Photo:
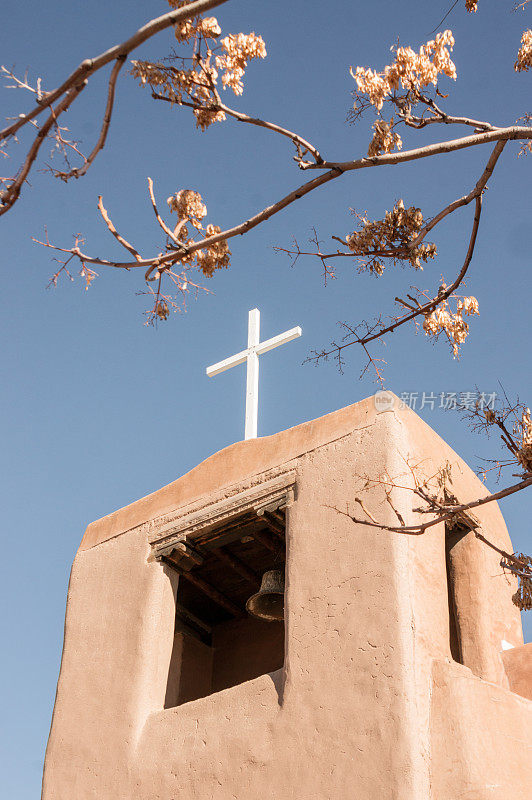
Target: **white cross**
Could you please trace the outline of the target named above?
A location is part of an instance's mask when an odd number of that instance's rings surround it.
[[[302,335],[302,329],[298,326],[260,343],[260,312],[256,308],[248,312],[248,348],[236,354],[207,368],[206,372],[208,376],[212,377],[228,369],[247,361],[247,369],[246,404],[245,423],[245,439],[257,438],[259,360],[258,356],[278,346],[286,343]]]

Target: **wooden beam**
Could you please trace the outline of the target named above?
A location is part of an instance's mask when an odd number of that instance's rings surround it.
[[[267,524],[269,529],[284,543],[285,539],[285,528],[284,524],[280,523],[273,514],[265,510],[261,515],[264,520]]]
[[[286,517],[283,511],[277,510],[276,510],[268,512],[283,526],[284,529],[286,526]]]
[[[255,540],[259,542],[268,549],[275,553],[277,555],[285,556],[285,548],[281,546],[277,539],[274,541],[269,533],[265,531],[258,530],[251,533],[251,534]]]
[[[212,554],[219,560],[230,567],[242,577],[254,586],[256,587],[260,587],[261,581],[261,577],[235,556],[230,553],[222,547],[212,550]]]
[[[193,564],[198,565],[203,564],[204,559],[201,554],[196,551],[187,541],[176,542],[174,549],[178,551],[178,553],[193,562]]]
[[[234,603],[215,588],[193,573],[185,570],[166,556],[162,556],[161,560],[166,563],[174,569],[184,578],[222,607],[232,615],[237,617],[243,615],[243,610]]]
[[[191,637],[209,647],[212,647],[212,637],[200,628],[195,626],[183,617],[177,615],[175,622],[175,633],[183,634],[187,636]]]
[[[219,545],[216,543],[220,540],[220,545],[225,544],[225,538],[239,538],[247,532],[247,528],[256,524],[256,517],[248,514],[235,521],[233,521],[221,527],[199,535],[195,540],[195,545],[200,547],[210,549]]]
[[[207,633],[210,634],[212,633],[212,626],[207,623],[198,617],[194,614],[188,609],[180,603],[176,603],[176,615],[182,616]]]

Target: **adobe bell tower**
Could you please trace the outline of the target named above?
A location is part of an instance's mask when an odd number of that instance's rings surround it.
[[[414,412],[398,405],[380,412],[372,398],[270,437],[242,441],[217,453],[173,483],[88,526],[73,565],[68,594],[63,655],[43,778],[43,800],[265,800],[456,800],[529,800],[532,786],[532,645],[523,645],[519,613],[510,600],[516,586],[499,568],[499,555],[466,530],[453,538],[441,523],[417,537],[359,525],[339,512],[357,496],[366,475],[403,475],[406,457],[435,472],[447,461],[452,465],[455,495],[464,502],[487,492],[469,468]],[[396,512],[411,524],[417,517],[411,491],[394,490],[394,509],[384,499],[381,486],[365,493],[365,506],[385,524],[396,525]],[[277,572],[277,600],[284,590],[284,621],[246,612],[247,599],[265,592],[262,577]],[[494,501],[476,510],[483,536],[504,550],[513,550],[500,511]]]

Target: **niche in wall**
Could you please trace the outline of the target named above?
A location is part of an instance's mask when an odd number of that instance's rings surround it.
[[[450,647],[453,660],[464,665],[463,628],[463,618],[464,611],[461,607],[464,599],[460,597],[459,584],[464,572],[468,567],[460,551],[460,543],[472,531],[468,527],[455,525],[452,527],[445,525],[445,548],[448,598]]]

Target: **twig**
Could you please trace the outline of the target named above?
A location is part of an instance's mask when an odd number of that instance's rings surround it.
[[[4,214],[14,205],[20,194],[21,189],[43,142],[53,125],[56,124],[58,117],[69,107],[86,85],[86,81],[82,81],[67,92],[64,98],[56,107],[52,109],[50,115],[37,134],[29,150],[25,160],[17,176],[9,186],[0,193],[0,216]]]
[[[358,503],[362,509],[370,519],[371,520],[376,524],[378,524],[376,519],[375,518],[369,511],[366,507],[363,502],[359,497],[354,497],[354,501]]]
[[[216,101],[209,105],[203,105],[182,100],[176,101],[171,98],[152,90],[152,98],[170,103],[172,105],[183,105],[191,108],[195,110],[203,110],[215,112],[221,111],[241,122],[264,128],[270,130],[288,138],[301,148],[311,153],[317,164],[321,164],[323,160],[318,150],[310,143],[298,134],[291,131],[276,124],[259,118],[255,118],[231,108],[222,102],[212,83],[210,87],[216,97]],[[295,161],[301,161],[297,157]]]
[[[438,29],[451,13],[459,2],[459,0],[454,0],[454,1],[450,8],[446,13],[439,23],[438,22],[437,26],[428,34],[431,35]]]
[[[186,6],[175,9],[149,21],[126,40],[95,57],[83,60],[79,65],[58,88],[43,95],[38,104],[32,111],[20,116],[17,121],[0,131],[0,142],[12,136],[26,124],[31,121],[72,87],[85,80],[95,72],[120,57],[125,57],[131,52],[159,32],[191,17],[197,16],[211,9],[228,2],[228,0],[196,0]]]
[[[532,476],[520,482],[504,489],[485,498],[481,498],[464,504],[458,504],[452,507],[452,511],[439,515],[434,519],[427,522],[412,526],[390,526],[376,522],[371,522],[353,517],[353,516],[336,508],[333,509],[338,513],[349,517],[356,523],[372,527],[376,527],[393,532],[415,535],[421,535],[429,528],[451,519],[461,512],[469,510],[503,498],[511,495],[532,485]]]
[[[182,246],[182,242],[179,241],[174,233],[168,227],[163,220],[160,215],[157,207],[153,189],[153,183],[152,179],[148,176],[148,190],[155,216],[160,226],[166,234],[178,247]]]
[[[443,209],[426,225],[421,230],[418,235],[409,245],[409,249],[413,249],[418,246],[432,229],[447,216],[459,208],[469,204],[475,197],[479,196],[486,186],[493,172],[497,162],[506,144],[506,141],[499,141],[494,147],[484,170],[481,176],[474,187],[469,194],[458,199],[449,204]]]
[[[220,110],[224,111],[227,115],[231,116],[241,122],[265,128],[288,138],[296,144],[308,152],[314,157],[316,164],[320,164],[324,161],[318,150],[309,142],[299,135],[274,123],[257,118],[254,118],[230,108],[223,103],[220,103]],[[300,164],[302,159],[299,159]]]
[[[114,102],[116,84],[119,73],[126,59],[125,54],[118,57],[112,70],[109,80],[107,102],[99,137],[93,149],[82,167],[73,169],[68,172],[57,172],[54,174],[65,182],[72,177],[78,178],[85,175],[99,152],[104,148],[111,120]]]
[[[388,503],[389,504],[396,515],[398,519],[401,526],[404,526],[405,524],[404,520],[402,516],[399,512],[394,506],[390,496],[390,492],[386,492],[386,499]]]
[[[140,255],[134,247],[117,231],[110,218],[107,211],[103,205],[102,196],[98,196],[98,209],[108,228],[111,233],[123,247],[131,253],[138,261],[142,260]]]

